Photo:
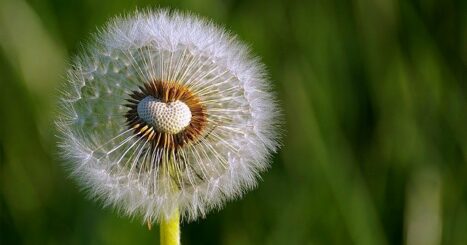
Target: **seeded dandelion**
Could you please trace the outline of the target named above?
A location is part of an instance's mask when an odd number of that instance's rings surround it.
[[[139,217],[150,226],[154,222],[161,223],[161,239],[178,240],[179,214],[182,220],[191,221],[204,216],[211,210],[221,208],[226,201],[241,197],[244,192],[255,187],[260,173],[268,167],[271,154],[277,150],[280,113],[262,64],[250,55],[247,47],[238,41],[236,37],[210,22],[190,14],[160,10],[153,12],[137,12],[133,15],[113,19],[93,38],[91,42],[73,62],[60,98],[60,114],[56,124],[60,133],[60,146],[72,174],[92,198],[101,199],[106,206],[113,206],[127,215]]]

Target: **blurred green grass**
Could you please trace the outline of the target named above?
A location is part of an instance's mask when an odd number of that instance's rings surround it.
[[[266,64],[283,105],[287,122],[283,148],[257,189],[247,194],[242,200],[229,203],[223,210],[211,213],[206,219],[182,226],[182,244],[465,244],[467,240],[467,109],[466,97],[467,31],[467,1],[393,1],[347,0],[293,1],[278,0],[264,1],[195,1],[119,1],[1,0],[0,8],[0,244],[158,244],[157,228],[149,232],[139,221],[121,217],[113,211],[85,198],[61,167],[56,151],[53,125],[55,96],[68,62],[90,35],[110,17],[145,7],[170,7],[192,11],[212,19],[238,34]]]

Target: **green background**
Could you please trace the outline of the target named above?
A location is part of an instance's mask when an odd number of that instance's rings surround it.
[[[241,0],[209,1],[122,1],[0,0],[0,244],[158,244],[158,226],[150,231],[136,219],[121,217],[114,211],[86,198],[61,165],[56,148],[53,123],[57,90],[64,77],[67,64],[96,29],[112,16],[147,7],[170,7],[192,11],[209,18],[238,34],[266,64],[285,113],[286,121],[282,150],[274,158],[271,169],[263,175],[258,188],[248,193],[243,199],[228,203],[222,210],[210,213],[206,219],[182,225],[182,244],[467,244],[467,66],[467,1],[438,0],[398,1],[372,0],[344,1],[332,0],[310,1],[271,0],[255,1]]]

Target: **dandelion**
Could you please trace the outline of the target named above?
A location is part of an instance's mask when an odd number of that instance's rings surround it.
[[[251,57],[247,48],[232,35],[212,23],[190,14],[160,10],[153,12],[137,12],[131,16],[115,18],[101,31],[74,61],[68,73],[68,81],[62,90],[59,118],[56,123],[60,133],[60,146],[72,174],[91,197],[102,200],[105,205],[114,207],[127,215],[140,217],[150,225],[154,222],[160,222],[163,239],[176,239],[178,230],[179,214],[182,220],[191,221],[206,215],[210,210],[220,209],[226,201],[241,197],[244,192],[255,187],[260,173],[269,166],[268,159],[278,148],[278,130],[280,113],[262,64],[256,59]]]

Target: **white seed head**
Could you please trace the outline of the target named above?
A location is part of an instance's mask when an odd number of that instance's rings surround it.
[[[144,121],[150,125],[154,126],[157,131],[165,132],[171,134],[176,134],[180,132],[187,127],[190,123],[192,114],[189,107],[184,103],[180,101],[176,101],[167,103],[161,102],[162,101],[151,96],[147,96],[139,102],[137,106],[137,113],[140,118]]]
[[[96,198],[130,216],[140,216],[145,221],[155,222],[169,215],[178,207],[184,220],[189,221],[206,215],[210,210],[221,208],[226,201],[241,197],[246,191],[255,187],[261,172],[268,168],[271,154],[279,148],[280,112],[262,64],[250,55],[248,49],[232,35],[210,22],[188,13],[161,10],[152,12],[140,12],[110,21],[72,64],[60,101],[60,113],[56,123],[60,133],[60,146],[72,174],[92,198]]]

